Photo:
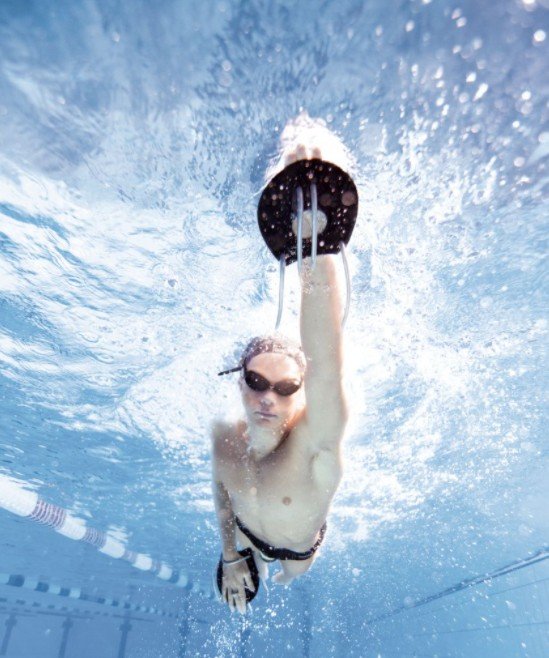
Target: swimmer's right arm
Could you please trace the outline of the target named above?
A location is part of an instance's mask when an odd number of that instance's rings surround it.
[[[235,527],[234,514],[229,494],[223,483],[222,472],[222,462],[226,457],[225,453],[226,444],[225,442],[226,424],[220,421],[215,421],[212,427],[212,462],[213,474],[212,485],[215,508],[221,537],[223,554],[224,559],[229,560],[239,557],[236,548]]]
[[[248,566],[236,549],[235,536],[235,521],[229,495],[222,482],[214,478],[214,495],[218,519],[221,533],[223,549],[223,560],[236,562],[224,563],[222,569],[222,598],[228,604],[231,611],[237,610],[244,615],[246,611],[246,588],[251,590],[255,589]]]
[[[254,589],[253,582],[247,564],[241,560],[241,555],[236,551],[235,534],[235,526],[234,515],[228,492],[222,482],[214,477],[213,485],[215,505],[221,534],[223,548],[222,553],[224,561],[237,560],[233,563],[223,564],[222,579],[222,597],[232,611],[237,610],[243,615],[246,611],[246,595],[245,588]]]
[[[240,557],[236,549],[235,528],[234,514],[229,495],[223,483],[214,477],[213,484],[213,489],[215,508],[221,535],[223,558],[226,560],[231,560]]]

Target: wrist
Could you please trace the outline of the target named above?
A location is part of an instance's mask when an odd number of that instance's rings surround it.
[[[241,557],[239,553],[237,552],[236,548],[224,548],[222,552],[222,557],[224,561],[229,561],[237,559]]]

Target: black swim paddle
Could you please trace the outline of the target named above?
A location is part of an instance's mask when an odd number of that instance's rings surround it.
[[[260,231],[271,253],[279,260],[284,254],[286,266],[298,260],[298,252],[296,224],[299,213],[300,195],[302,199],[302,212],[309,213],[307,220],[310,226],[313,209],[316,205],[318,222],[317,254],[333,254],[339,252],[341,243],[347,244],[351,236],[356,220],[358,209],[358,194],[355,184],[349,175],[334,164],[320,159],[299,160],[289,165],[273,178],[264,189],[260,199],[257,214]],[[312,256],[312,237],[309,229],[309,236],[302,239],[303,257]]]
[[[246,562],[252,579],[252,583],[255,589],[251,590],[246,587],[245,589],[246,601],[247,604],[253,600],[257,594],[260,581],[259,574],[255,560],[253,556],[253,552],[251,548],[246,548],[237,552],[243,557],[246,557]],[[218,565],[216,578],[217,586],[221,598],[223,598],[223,585],[222,581],[223,573],[223,556],[221,555]]]
[[[311,256],[314,269],[317,254],[335,254],[341,252],[345,271],[346,283],[346,301],[342,324],[346,322],[350,306],[351,290],[349,270],[344,247],[349,241],[355,225],[358,211],[358,194],[356,186],[350,176],[335,164],[319,159],[299,160],[289,165],[273,178],[263,190],[259,203],[257,216],[260,231],[269,249],[280,265],[279,302],[275,330],[279,329],[283,307],[285,266],[297,261],[300,272],[303,258]]]

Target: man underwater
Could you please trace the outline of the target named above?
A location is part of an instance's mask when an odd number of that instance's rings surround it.
[[[309,258],[304,259],[301,271],[300,346],[279,334],[255,338],[245,348],[239,364],[239,383],[246,418],[232,423],[216,421],[212,428],[213,491],[222,544],[222,558],[218,570],[218,585],[223,599],[233,611],[245,612],[247,603],[256,593],[260,578],[268,577],[268,563],[278,559],[281,569],[272,579],[279,584],[287,584],[312,566],[324,536],[328,512],[342,475],[341,444],[348,417],[342,374],[343,364],[342,298],[337,254],[319,254],[313,269]],[[322,157],[319,150],[300,145],[285,154],[285,164]]]

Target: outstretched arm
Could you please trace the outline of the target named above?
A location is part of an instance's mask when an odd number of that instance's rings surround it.
[[[213,447],[212,459],[213,473],[213,480],[212,485],[214,497],[215,508],[221,535],[222,547],[223,570],[221,594],[223,599],[229,606],[232,611],[236,609],[244,615],[246,608],[246,597],[245,588],[254,589],[252,579],[246,562],[242,560],[236,546],[235,527],[235,518],[229,493],[223,482],[221,471],[223,460],[227,458],[224,441],[227,429],[223,423],[216,423],[212,429]]]
[[[342,377],[343,361],[343,334],[341,325],[343,312],[340,277],[337,265],[338,255],[318,255],[314,270],[311,269],[311,259],[304,260],[302,274],[301,335],[302,346],[307,359],[307,368],[305,378],[305,390],[307,402],[307,422],[315,438],[315,449],[334,449],[340,440],[347,420],[347,408],[344,393]]]

